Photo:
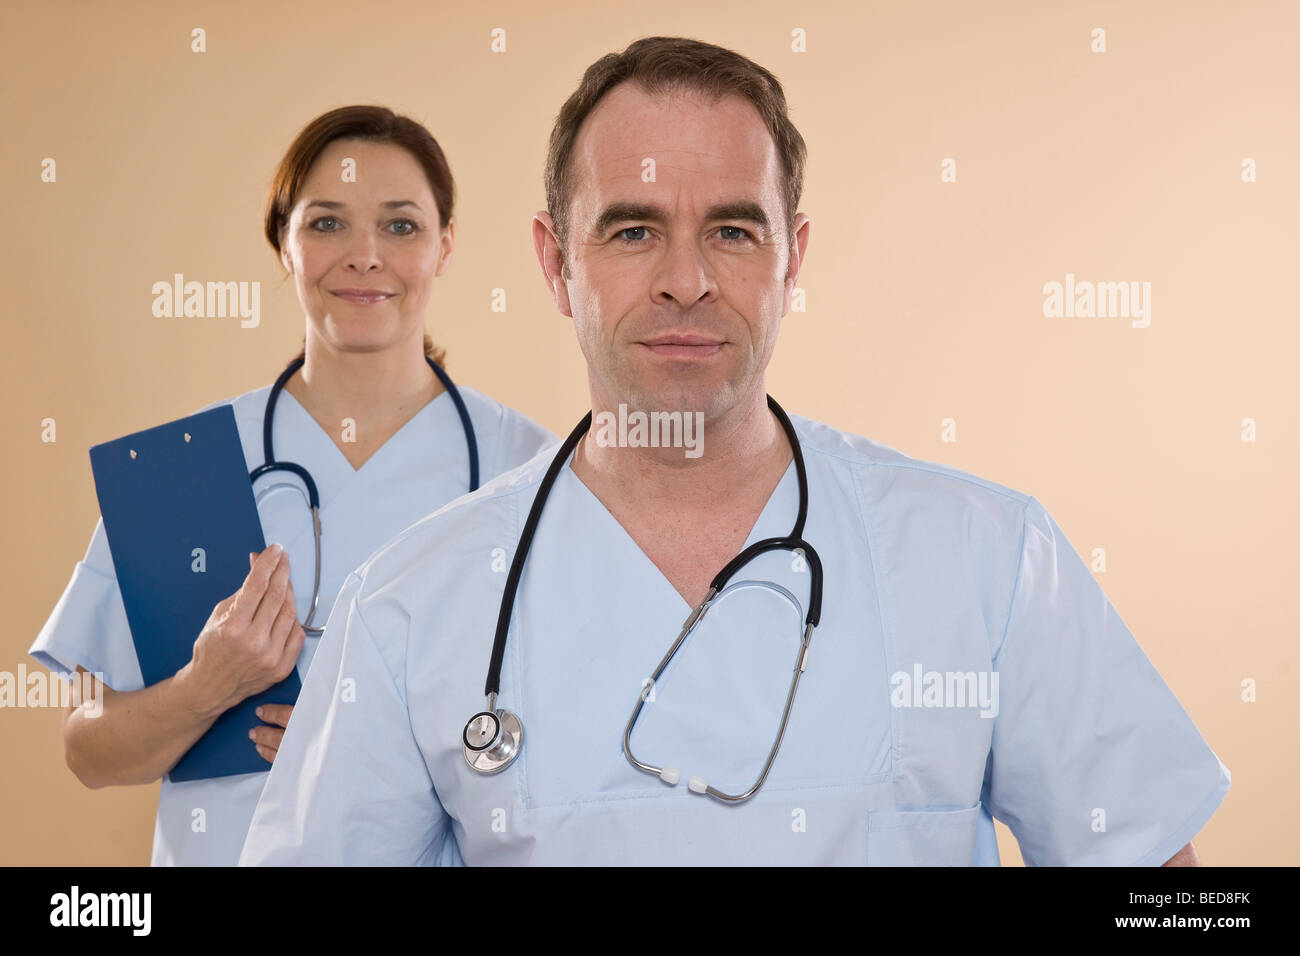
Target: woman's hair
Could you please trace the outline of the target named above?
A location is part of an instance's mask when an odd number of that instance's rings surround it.
[[[282,159],[272,182],[266,205],[264,230],[267,240],[278,255],[281,251],[283,236],[303,182],[319,156],[333,142],[343,138],[390,144],[403,148],[420,164],[426,175],[436,202],[441,228],[445,230],[453,215],[455,188],[449,165],[439,144],[423,125],[381,106],[356,105],[337,108],[315,118],[302,129]],[[424,337],[425,354],[442,365],[446,351],[435,346],[427,333]],[[295,359],[304,357],[305,349]]]

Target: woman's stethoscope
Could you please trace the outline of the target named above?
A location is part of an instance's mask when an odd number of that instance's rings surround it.
[[[715,602],[734,590],[755,587],[768,588],[792,603],[805,625],[780,726],[764,767],[752,787],[737,795],[718,790],[701,777],[690,777],[689,790],[731,803],[739,803],[756,794],[770,771],[785,732],[799,680],[806,666],[811,633],[819,621],[822,601],[822,564],[814,548],[802,539],[808,504],[807,478],[799,440],[784,410],[768,395],[767,402],[789,439],[798,478],[799,504],[795,525],[788,536],[760,540],[737,555],[716,575],[704,600],[688,615],[680,633],[641,692],[623,735],[623,752],[634,768],[657,776],[671,786],[679,782],[680,770],[674,767],[661,767],[639,761],[632,753],[629,739],[648,695],[679,648]],[[522,749],[523,725],[515,713],[495,707],[506,641],[517,589],[532,540],[551,487],[584,433],[589,429],[593,417],[590,411],[562,444],[544,477],[527,518],[508,576],[502,599],[486,684],[487,709],[470,717],[462,736],[463,757],[472,769],[482,774],[496,774],[512,763]],[[771,550],[793,550],[805,556],[811,575],[809,608],[805,617],[792,593],[775,583],[746,580],[727,585],[728,579],[757,556]]]
[[[319,595],[321,570],[321,524],[319,516],[320,501],[316,484],[306,468],[293,462],[277,461],[274,455],[272,437],[273,416],[278,398],[287,381],[304,363],[304,358],[297,358],[285,369],[274,383],[267,398],[263,423],[264,464],[250,471],[250,483],[263,475],[275,471],[288,471],[299,477],[306,489],[306,497],[312,516],[315,552],[315,565],[313,590],[309,614],[302,626],[307,635],[315,637],[323,633],[324,627],[312,627],[312,621],[316,613]],[[425,355],[427,362],[442,383],[455,405],[464,430],[469,456],[469,492],[479,487],[479,464],[476,438],[470,417],[460,393],[448,375],[434,360]],[[291,482],[281,482],[267,487],[256,495],[258,504],[273,489],[285,487],[303,491]]]

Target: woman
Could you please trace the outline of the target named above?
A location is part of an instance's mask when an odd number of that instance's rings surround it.
[[[446,270],[454,247],[453,179],[441,149],[425,128],[382,107],[353,106],[325,113],[303,129],[280,164],[267,203],[264,232],[294,282],[307,320],[304,349],[276,383],[230,400],[250,469],[270,458],[306,467],[320,495],[320,592],[313,610],[316,540],[300,477],[286,469],[255,470],[254,488],[268,549],[250,557],[250,573],[240,589],[218,605],[194,643],[192,660],[173,677],[144,688],[101,520],[62,598],[29,652],[51,670],[102,673],[102,714],[73,697],[63,722],[67,763],[89,788],[162,781],[153,850],[153,864],[235,865],[267,773],[173,783],[164,775],[225,710],[286,677],[295,666],[303,677],[320,640],[317,631],[348,573],[404,527],[471,489],[474,470],[483,482],[524,462],[556,439],[539,425],[471,389],[454,389],[422,327],[434,279]],[[293,708],[266,706],[248,742],[270,765]],[[270,408],[270,444],[264,444],[262,425]]]

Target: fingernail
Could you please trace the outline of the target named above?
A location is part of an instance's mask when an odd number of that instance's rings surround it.
[[[280,543],[276,542],[271,544],[270,547],[275,554],[280,553],[283,549]]]
[[[255,710],[256,715],[261,719],[264,715],[263,707],[259,706]]]
[[[249,738],[256,741],[255,729],[250,729],[249,734]]]

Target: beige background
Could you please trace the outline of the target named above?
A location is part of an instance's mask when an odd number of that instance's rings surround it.
[[[541,173],[551,120],[589,62],[645,34],[685,34],[738,49],[780,77],[810,151],[803,208],[814,222],[802,279],[809,309],[787,317],[768,387],[789,409],[1038,496],[1085,558],[1104,546],[1109,570],[1097,576],[1114,605],[1235,778],[1231,795],[1195,842],[1207,864],[1281,864],[1297,858],[1295,647],[1300,611],[1293,546],[1298,528],[1297,265],[1300,4],[1275,2],[746,4],[427,3],[17,3],[0,11],[4,209],[0,254],[5,304],[0,379],[4,383],[0,670],[16,671],[81,557],[98,514],[86,448],[268,383],[300,343],[305,318],[260,234],[263,194],[282,151],[310,117],[347,102],[380,102],[425,122],[447,151],[459,187],[457,250],[450,272],[438,282],[428,323],[455,377],[565,433],[587,407],[584,367],[570,326],[546,296],[529,240],[529,216],[543,205]],[[157,786],[86,791],[63,764],[57,710],[0,710],[0,863],[148,863]],[[262,326],[244,330],[235,319],[154,319],[150,286],[178,271],[189,279],[262,282]],[[1070,272],[1082,279],[1152,282],[1152,321],[1044,318],[1042,285]],[[1108,53],[1090,53],[1091,28],[1106,28]],[[191,28],[207,29],[207,53],[190,53]],[[491,28],[507,30],[507,53],[489,52]],[[58,183],[40,182],[40,161],[56,158]],[[1013,838],[1000,827],[1005,863],[1020,862]],[[940,183],[942,158],[956,159],[958,182]],[[1257,160],[1259,182],[1242,184],[1242,158]],[[57,443],[41,443],[42,418],[57,419]],[[508,313],[489,310],[495,287],[507,289]],[[807,53],[791,52],[792,29],[807,30]],[[941,441],[941,420],[956,419],[958,442]],[[1242,419],[1257,420],[1258,442],[1242,442]],[[1244,678],[1258,682],[1258,702],[1241,701]]]

